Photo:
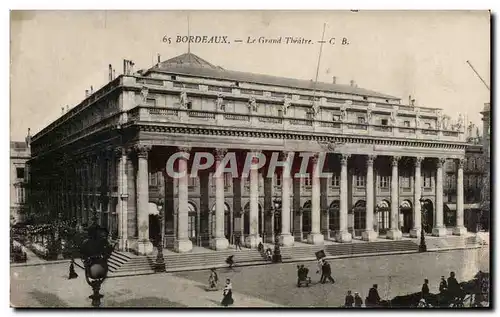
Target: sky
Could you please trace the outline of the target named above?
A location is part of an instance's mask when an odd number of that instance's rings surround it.
[[[226,69],[310,80],[315,79],[323,27],[326,22],[324,39],[328,42],[322,47],[318,81],[330,82],[335,75],[339,84],[348,84],[352,79],[360,87],[399,97],[406,105],[410,94],[416,101],[416,105],[443,109],[445,113],[456,119],[459,113],[466,114],[469,121],[481,126],[481,110],[490,97],[489,91],[466,63],[468,59],[486,82],[490,84],[490,16],[489,11],[212,11],[93,11],[27,11],[11,13],[11,57],[10,126],[12,140],[24,140],[29,127],[34,135],[61,115],[61,107],[75,107],[84,97],[91,84],[96,90],[108,82],[108,64],[112,64],[118,76],[123,70],[123,58],[134,61],[136,69],[149,68],[156,62],[158,53],[163,61],[188,51],[186,43],[175,43],[176,37],[188,34],[189,15],[189,35],[226,36],[230,44],[191,44],[191,52],[210,62]],[[262,36],[267,38],[292,37],[312,40],[313,44],[246,44],[248,37],[257,39]],[[164,36],[172,38],[172,43],[163,43]],[[349,45],[340,45],[344,37],[348,39]],[[328,45],[330,38],[336,38],[335,45]],[[235,43],[234,39],[242,39],[244,43]]]

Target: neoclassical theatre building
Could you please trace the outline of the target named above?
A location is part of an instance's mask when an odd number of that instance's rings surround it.
[[[158,235],[163,235],[164,247],[187,253],[195,245],[224,250],[238,238],[248,247],[255,247],[259,241],[272,242],[278,237],[284,246],[298,241],[321,245],[327,239],[349,244],[354,239],[399,239],[404,235],[418,237],[422,229],[437,236],[465,233],[463,214],[463,159],[465,155],[464,123],[461,118],[452,123],[438,109],[405,105],[398,98],[357,87],[352,81],[350,85],[323,83],[227,70],[211,64],[190,52],[156,64],[151,69],[134,71],[134,63],[125,59],[123,74],[116,77],[110,64],[109,83],[97,91],[89,90],[84,100],[32,137],[30,168],[32,194],[35,200],[84,226],[97,214],[100,224],[107,227],[112,237],[118,241],[119,249],[145,254],[152,253]],[[167,160],[176,152],[189,153],[189,159],[176,160],[175,169],[191,171],[194,154],[198,152],[214,153],[216,166],[227,153],[234,153],[239,160],[248,155],[264,154],[269,160],[272,153],[281,152],[283,159],[294,153],[292,172],[278,168],[273,177],[266,177],[268,164],[259,168],[253,159],[249,175],[244,177],[228,174],[213,178],[214,168],[202,171],[195,177],[173,178],[166,173]],[[443,221],[443,162],[453,159],[457,170],[456,222],[447,228]],[[294,177],[302,153],[311,153],[307,177]],[[321,178],[317,153],[328,153],[321,170],[332,174]]]

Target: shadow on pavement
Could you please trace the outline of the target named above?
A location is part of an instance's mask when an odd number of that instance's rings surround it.
[[[179,303],[170,301],[164,298],[154,297],[145,297],[141,298],[136,298],[120,302],[111,300],[105,302],[105,307],[134,307],[138,308],[147,307],[187,307],[187,306]]]
[[[34,290],[29,293],[32,297],[38,301],[43,307],[69,307],[67,304],[56,295],[51,293],[43,292],[36,290]]]

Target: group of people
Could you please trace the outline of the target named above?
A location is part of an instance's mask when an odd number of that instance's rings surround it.
[[[226,279],[226,283],[223,290],[223,297],[221,303],[221,305],[226,307],[233,304],[234,300],[232,296],[232,284],[230,279]],[[215,269],[213,268],[212,267],[211,272],[209,278],[209,289],[212,290],[217,290],[219,278],[217,273]]]
[[[365,300],[365,307],[376,307],[380,305],[381,299],[378,292],[378,284],[373,284],[368,293],[368,295]],[[353,297],[351,290],[348,290],[345,300],[344,307],[363,307],[363,300],[357,291],[355,292]]]
[[[320,281],[319,282],[323,284],[329,281],[333,284],[335,281],[332,276],[332,270],[330,265],[323,257],[318,260],[318,269],[316,272],[317,274],[321,273]],[[297,285],[299,288],[303,282],[310,283],[310,277],[308,277],[309,269],[302,265],[297,265],[297,274],[298,278]]]
[[[260,243],[259,241],[258,247],[258,251],[262,254],[264,254],[265,258],[270,261],[272,261],[272,257],[273,253],[272,249],[269,246],[264,252],[264,246],[261,241]]]

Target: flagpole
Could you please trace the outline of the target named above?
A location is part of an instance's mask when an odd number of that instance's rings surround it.
[[[187,14],[187,18],[188,34],[188,54],[190,54],[190,24],[189,13]]]
[[[319,53],[317,66],[315,80],[314,88],[313,93],[313,99],[315,96],[317,83],[318,81],[319,71],[321,58],[322,54],[322,50],[324,41],[324,36],[326,27],[326,23],[324,23],[323,28],[322,36],[320,45],[320,49]]]

